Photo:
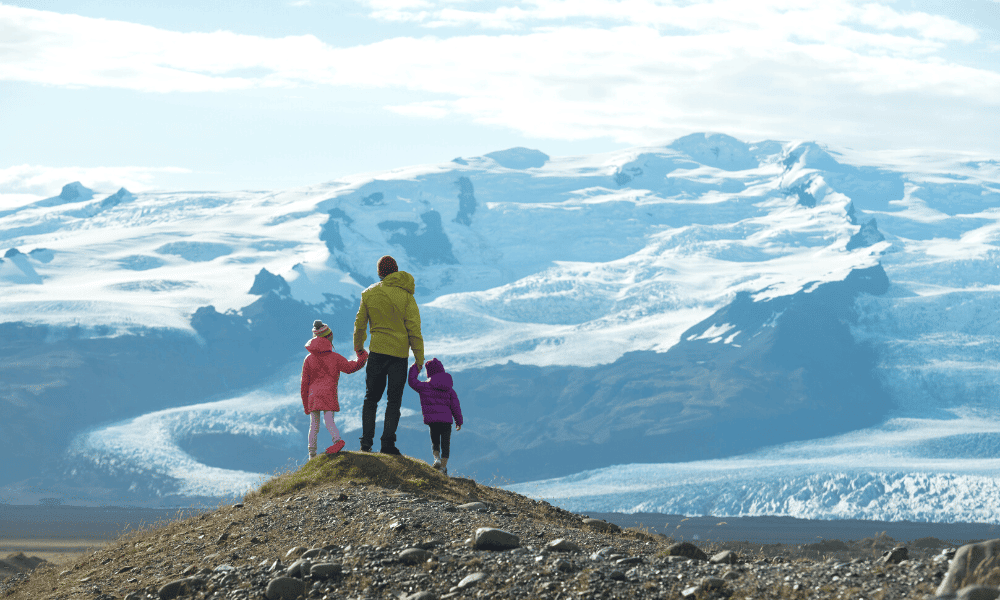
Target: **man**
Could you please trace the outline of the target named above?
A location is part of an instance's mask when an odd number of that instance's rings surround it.
[[[387,402],[383,432],[381,439],[381,453],[400,454],[395,444],[403,391],[406,384],[408,359],[411,347],[419,372],[424,362],[424,347],[420,329],[419,309],[413,296],[415,285],[412,275],[398,270],[396,261],[389,255],[380,258],[377,265],[380,281],[363,291],[354,329],[354,344],[356,352],[363,350],[369,324],[371,335],[366,373],[366,392],[362,415],[363,434],[360,439],[362,452],[370,452],[373,444],[377,406],[387,386]]]

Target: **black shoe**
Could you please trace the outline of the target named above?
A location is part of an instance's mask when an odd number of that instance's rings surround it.
[[[380,453],[386,454],[397,455],[401,455],[399,449],[394,446],[382,447]]]
[[[358,438],[361,440],[360,449],[361,452],[372,452],[372,448],[371,444],[366,445],[365,442],[364,438]]]

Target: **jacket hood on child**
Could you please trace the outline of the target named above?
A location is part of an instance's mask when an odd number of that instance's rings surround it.
[[[312,354],[320,354],[324,352],[333,352],[333,345],[331,341],[328,337],[315,337],[305,344],[306,349]]]
[[[429,378],[428,383],[435,388],[445,390],[449,390],[453,388],[453,380],[450,374],[445,371],[443,365],[438,359],[434,358],[426,363],[425,367]]]

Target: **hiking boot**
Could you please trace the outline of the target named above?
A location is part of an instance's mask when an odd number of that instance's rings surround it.
[[[308,451],[309,461],[317,455],[317,448],[315,447],[308,447]]]
[[[338,440],[332,445],[326,449],[325,453],[328,455],[333,455],[340,451],[346,444],[343,440]]]
[[[440,471],[443,475],[447,476],[448,475],[448,471],[446,466],[442,466],[440,469]]]
[[[431,466],[433,469],[440,470],[442,466],[440,459],[435,459],[432,465]]]
[[[379,452],[383,454],[398,455],[402,455],[398,448],[394,446],[384,446]]]
[[[360,449],[361,452],[372,452],[372,447],[370,443],[366,444],[364,438],[358,438],[361,440]]]

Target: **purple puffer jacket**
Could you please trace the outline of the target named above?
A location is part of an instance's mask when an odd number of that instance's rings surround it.
[[[417,377],[419,372],[416,364],[412,365],[409,371],[408,382],[410,387],[417,391],[419,395],[425,424],[436,423],[451,423],[453,414],[455,422],[458,426],[463,426],[463,418],[458,397],[453,389],[453,381],[451,376],[445,372],[442,363],[435,358],[425,363],[429,380],[425,382],[419,381]]]

